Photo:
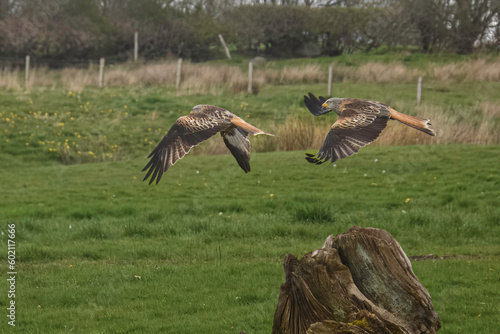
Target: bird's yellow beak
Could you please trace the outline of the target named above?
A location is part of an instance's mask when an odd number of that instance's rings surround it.
[[[326,102],[322,104],[322,107],[326,108],[327,106],[328,108],[328,104]]]

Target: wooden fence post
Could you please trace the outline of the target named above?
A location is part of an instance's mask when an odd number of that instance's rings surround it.
[[[27,88],[29,85],[29,80],[30,62],[30,56],[28,55],[26,56],[25,67],[25,87]]]
[[[333,70],[333,66],[331,65],[329,66],[328,77],[328,97],[331,97],[332,95],[332,88]]]
[[[422,77],[420,77],[418,78],[417,93],[417,104],[420,104],[421,100],[422,86]]]
[[[176,83],[176,90],[178,91],[180,88],[181,81],[182,63],[182,58],[179,58],[178,61],[177,66]]]
[[[231,60],[231,57],[230,52],[228,48],[222,35],[220,34],[218,35],[221,43],[225,51],[227,58]]]
[[[249,63],[248,76],[249,76],[248,87],[248,93],[252,93],[253,79],[253,63],[251,60]]]
[[[104,83],[104,74],[105,58],[101,57],[100,59],[99,74],[99,87],[103,87]]]
[[[138,57],[138,34],[137,30],[134,34],[134,62],[137,61]]]

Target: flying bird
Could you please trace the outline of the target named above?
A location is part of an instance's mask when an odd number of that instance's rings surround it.
[[[253,135],[264,134],[273,136],[261,130],[246,122],[234,114],[220,107],[209,105],[198,105],[192,108],[190,115],[179,117],[154,150],[149,155],[150,160],[142,171],[148,170],[146,175],[143,180],[144,181],[151,177],[149,184],[153,183],[156,178],[156,185],[161,180],[162,176],[168,169],[189,152],[191,148],[197,145],[220,132],[226,145],[240,166],[246,173],[250,171],[250,142],[247,137],[249,133]]]
[[[330,160],[332,163],[339,159],[345,158],[358,152],[360,148],[369,144],[377,138],[386,126],[389,119],[395,120],[421,131],[431,136],[435,136],[434,131],[428,126],[431,125],[430,120],[411,116],[400,113],[385,104],[378,102],[358,99],[344,98],[331,98],[327,99],[321,96],[317,97],[310,92],[308,96],[304,96],[305,105],[314,116],[319,116],[333,111],[339,116],[332,126],[324,142],[317,155],[309,154],[306,153],[308,161],[315,164],[321,164]]]

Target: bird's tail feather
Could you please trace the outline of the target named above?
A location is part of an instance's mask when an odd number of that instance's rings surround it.
[[[231,123],[243,129],[251,134],[255,135],[260,134],[264,134],[272,136],[274,136],[273,134],[267,133],[248,123],[238,117],[233,117],[235,118],[231,119]]]
[[[431,125],[430,120],[412,116],[397,112],[397,111],[389,107],[390,113],[391,118],[396,120],[425,133],[432,136],[435,136],[435,131],[428,126]]]

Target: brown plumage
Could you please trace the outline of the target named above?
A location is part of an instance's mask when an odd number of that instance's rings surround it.
[[[148,157],[151,159],[142,171],[148,170],[144,180],[148,179],[151,175],[150,184],[156,180],[156,185],[161,180],[162,176],[168,169],[172,165],[185,156],[189,152],[192,147],[197,145],[220,132],[226,145],[235,158],[241,168],[246,172],[250,172],[250,142],[247,137],[249,133],[253,135],[261,134],[272,135],[257,128],[246,122],[234,114],[220,107],[208,105],[197,105],[191,110],[190,115],[179,117],[157,146]]]
[[[386,126],[389,119],[395,120],[435,137],[434,131],[429,127],[430,123],[428,119],[424,119],[403,114],[380,102],[346,98],[334,98],[326,99],[321,96],[318,98],[309,92],[309,96],[304,96],[304,101],[306,106],[313,115],[318,116],[333,111],[340,116],[332,126],[324,142],[317,155],[307,154],[306,158],[310,163],[321,164],[330,160],[332,164],[337,160],[350,156],[358,152],[360,148],[369,144],[377,138]]]

